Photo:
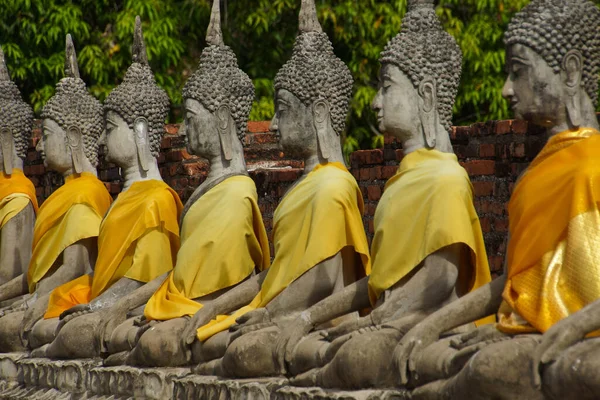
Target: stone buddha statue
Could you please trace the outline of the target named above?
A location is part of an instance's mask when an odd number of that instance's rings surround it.
[[[361,193],[356,182],[344,165],[339,135],[344,131],[352,85],[350,70],[334,55],[331,43],[317,20],[315,5],[312,0],[303,0],[300,13],[300,31],[296,39],[291,59],[284,65],[275,78],[276,112],[271,127],[278,132],[283,150],[304,160],[304,173],[285,195],[275,211],[273,236],[275,256],[270,268],[215,299],[210,306],[200,309],[188,324],[184,338],[192,347],[192,361],[200,364],[194,372],[237,377],[248,377],[279,374],[279,367],[272,362],[275,339],[280,333],[280,323],[297,315],[314,304],[370,272],[370,258],[361,216],[363,206]]]
[[[23,350],[27,343],[27,334],[35,323],[43,317],[51,291],[62,284],[90,272],[95,263],[97,255],[97,241],[101,220],[111,204],[112,199],[105,186],[96,176],[98,140],[103,128],[101,104],[88,93],[84,82],[80,79],[75,51],[71,37],[67,35],[66,48],[65,77],[57,85],[55,94],[42,109],[43,134],[36,147],[43,157],[45,166],[64,176],[65,183],[48,198],[39,209],[33,235],[33,251],[27,271],[20,277],[21,283],[11,282],[0,288],[3,297],[10,293],[14,296],[28,294],[4,312],[5,316],[0,319],[0,350],[5,351]],[[27,145],[22,143],[19,147],[23,150]]]
[[[122,83],[109,94],[104,105],[106,129],[100,140],[107,147],[106,158],[120,167],[124,175],[124,188],[103,219],[98,239],[98,256],[93,272],[58,287],[51,294],[48,308],[45,315],[46,325],[38,330],[34,327],[32,334],[41,336],[38,344],[52,342],[35,353],[53,358],[85,358],[99,355],[98,331],[103,322],[112,317],[111,307],[121,298],[172,269],[179,246],[179,229],[178,222],[182,207],[178,195],[161,180],[156,159],[164,132],[164,124],[169,108],[169,101],[165,92],[156,85],[154,77],[148,63],[141,28],[141,21],[137,16],[134,34],[133,61]]]
[[[396,379],[391,355],[403,334],[434,311],[491,281],[480,223],[473,205],[472,187],[467,173],[459,164],[450,144],[452,110],[459,83],[462,64],[462,54],[454,39],[443,29],[433,7],[433,1],[413,0],[408,2],[408,10],[402,22],[402,31],[389,42],[380,57],[381,65],[379,90],[373,102],[380,130],[396,137],[402,144],[405,155],[395,176],[388,181],[375,213],[375,230],[371,250],[373,267],[371,275],[330,296],[302,313],[300,317],[286,327],[278,339],[276,357],[290,375],[299,375],[291,381],[295,385],[350,389],[394,387]],[[354,311],[373,308],[368,315],[328,330],[309,334],[313,330],[329,320]]]
[[[600,183],[600,173],[597,160],[600,154],[600,138],[596,113],[600,51],[600,9],[589,0],[533,0],[513,18],[505,35],[508,77],[502,93],[510,102],[516,117],[544,127],[549,140],[516,184],[508,206],[510,236],[504,276],[436,312],[413,328],[398,345],[395,356],[401,383],[409,382],[415,389],[411,398],[422,399],[469,398],[473,399],[558,398],[598,398],[598,380],[590,369],[595,353],[591,344],[582,353],[583,345],[576,345],[561,353],[560,351],[598,328],[586,316],[600,296],[600,264],[596,249],[600,244],[598,199],[600,195],[594,188]],[[471,333],[438,340],[443,333],[457,326],[491,313],[498,312],[499,324],[477,329]],[[544,394],[539,389],[539,365],[558,359],[544,369]],[[581,343],[597,342],[592,339]]]
[[[30,106],[23,101],[18,88],[11,80],[6,65],[3,52],[0,47],[0,108],[3,112],[0,116],[0,227],[0,302],[19,295],[25,286],[22,277],[26,273],[31,255],[31,244],[33,240],[33,228],[38,207],[34,184],[23,175],[23,160],[27,153],[33,122],[33,112]],[[10,292],[8,288],[16,286],[17,290]],[[11,280],[15,281],[8,284]]]
[[[271,264],[268,240],[257,201],[258,197],[254,182],[248,175],[244,161],[243,142],[247,128],[247,121],[254,98],[254,88],[250,79],[239,67],[234,53],[223,41],[220,24],[219,0],[214,0],[212,15],[207,35],[208,46],[203,49],[197,71],[188,80],[183,90],[185,106],[185,120],[180,133],[186,136],[188,151],[210,161],[210,171],[206,180],[197,188],[185,206],[181,226],[181,246],[178,253],[176,266],[166,279],[158,278],[118,302],[127,301],[131,304],[146,304],[144,314],[149,323],[138,329],[131,318],[113,330],[109,328],[104,330],[107,352],[112,354],[104,363],[110,365],[124,363],[151,366],[176,366],[190,364],[190,345],[183,347],[181,337],[189,319],[200,309],[210,306],[213,300],[236,287],[255,273],[267,268]]]

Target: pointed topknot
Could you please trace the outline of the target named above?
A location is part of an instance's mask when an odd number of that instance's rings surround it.
[[[314,0],[301,0],[301,8],[299,16],[299,28],[300,32],[322,32],[322,28],[319,22],[317,17],[316,6]]]
[[[206,41],[208,45],[223,46],[224,44],[221,25],[220,0],[213,0],[213,6],[212,8],[209,26],[207,30]]]
[[[71,35],[67,33],[66,39],[65,62],[65,72],[64,70],[65,77],[74,78],[80,78],[78,63],[75,49]]]
[[[434,8],[434,4],[435,0],[408,0],[408,4],[407,8],[409,11],[413,9],[423,7],[427,7]]]
[[[5,81],[10,81],[10,75],[9,75],[5,60],[4,54],[0,46],[0,82]]]
[[[147,65],[148,61],[146,49],[144,42],[140,15],[137,15],[135,21],[134,36],[132,50],[133,62],[142,64]]]

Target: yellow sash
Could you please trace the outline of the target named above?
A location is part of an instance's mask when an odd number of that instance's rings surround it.
[[[3,198],[0,202],[0,230],[14,217],[22,211],[30,204],[32,204],[29,196],[25,194],[21,193],[12,193]]]
[[[28,283],[30,292],[33,293],[38,282],[43,279],[58,258],[67,247],[81,240],[98,236],[101,220],[111,204],[112,199],[105,186],[94,174],[84,173],[77,175],[71,175],[65,179],[65,184],[58,189],[45,201],[39,210],[34,229],[33,252],[28,271]]]
[[[30,202],[37,214],[38,211],[38,205],[35,188],[32,182],[25,176],[21,170],[17,169],[13,169],[12,175],[8,175],[0,171],[0,229],[13,217],[23,210]]]
[[[574,313],[600,297],[600,213],[597,205],[600,200],[600,136],[595,129],[586,128],[575,131],[566,131],[551,138],[527,170],[515,188],[509,204],[509,217],[510,241],[508,251],[508,268],[507,281],[503,295],[505,303],[501,309],[498,328],[506,333],[544,332],[557,322]],[[519,321],[521,316],[525,321]]]
[[[429,255],[447,246],[458,243],[463,243],[471,249],[471,265],[461,265],[457,282],[460,296],[490,282],[491,277],[479,219],[472,202],[472,187],[467,173],[459,164],[455,155],[432,150],[420,149],[409,154],[402,160],[397,174],[387,182],[384,193],[378,205],[375,215],[375,233],[371,249],[373,260],[373,269],[369,279],[369,292],[371,303],[375,304],[380,295],[407,275]],[[491,320],[482,322],[494,322],[493,315]]]
[[[195,299],[234,285],[248,277],[256,267],[262,270],[268,268],[270,261],[269,243],[257,202],[258,198],[254,181],[246,176],[234,176],[225,180],[209,190],[191,206],[184,218],[181,230],[181,247],[177,255],[177,264],[166,280],[154,294],[145,307],[145,315],[148,319],[159,320],[166,320],[180,317],[185,315],[192,316],[203,306],[192,299]]]
[[[75,305],[89,302],[101,294],[119,279],[125,277],[143,282],[147,282],[172,269],[179,246],[179,233],[178,220],[183,207],[177,194],[164,182],[156,180],[134,182],[129,189],[119,195],[101,224],[98,245],[99,254],[95,266],[93,278],[84,276],[56,288],[51,295],[48,310],[44,318],[51,318]]]
[[[198,329],[197,339],[203,341],[215,334],[227,329],[242,315],[251,310],[265,306],[291,283],[313,267],[338,253],[345,247],[352,247],[361,257],[362,264],[360,268],[362,274],[369,274],[371,268],[367,242],[362,220],[363,202],[361,192],[355,180],[341,163],[329,163],[317,167],[282,199],[274,214],[274,236],[275,258],[262,285],[261,290],[249,305],[242,308],[230,316],[220,316],[206,325]]]

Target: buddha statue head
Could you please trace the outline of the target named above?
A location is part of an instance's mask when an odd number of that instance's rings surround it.
[[[598,77],[600,62],[600,11],[595,4],[587,0],[533,0],[514,16],[505,34],[505,41],[507,48],[506,63],[508,75],[503,91],[503,96],[509,100],[516,118],[528,120],[537,125],[559,131],[585,126],[598,127],[594,112],[598,98]]]
[[[313,153],[317,154],[321,161],[339,161],[341,153],[340,135],[344,132],[350,99],[352,94],[353,78],[347,66],[334,54],[332,43],[322,29],[317,18],[314,0],[302,0],[299,18],[299,33],[296,38],[291,57],[278,72],[274,80],[276,113],[272,121],[271,129],[278,132],[281,144],[286,152],[305,158]]]
[[[107,152],[106,156],[107,160],[113,162],[122,168],[136,171],[143,178],[160,179],[156,162],[164,132],[164,125],[169,109],[169,99],[165,91],[157,85],[151,69],[149,65],[142,32],[140,16],[136,16],[132,51],[133,61],[126,73],[123,82],[110,92],[104,103],[104,107],[106,122],[106,133],[101,142],[106,145]]]
[[[65,77],[58,82],[55,93],[44,106],[41,113],[43,133],[42,138],[38,143],[37,150],[41,152],[46,166],[66,176],[75,173],[88,172],[96,174],[98,140],[103,130],[102,107],[99,101],[88,93],[84,81],[80,78],[75,50],[71,36],[67,34],[66,41]]]
[[[251,80],[238,66],[237,58],[231,48],[224,44],[221,29],[219,0],[214,0],[211,18],[206,37],[207,45],[202,52],[198,68],[187,81],[183,89],[183,96],[185,104],[185,128],[180,133],[187,136],[188,149],[190,153],[202,156],[213,162],[218,158],[224,164],[228,164],[234,157],[243,163],[243,148],[242,143],[247,130],[247,122],[254,98],[254,87]]]
[[[33,120],[33,112],[30,106],[23,101],[19,89],[11,80],[5,63],[4,54],[0,47],[0,110],[3,110],[0,114],[0,167],[3,172],[9,175],[12,173],[13,167],[22,169],[22,164],[27,152],[28,147],[31,136]]]
[[[407,12],[403,19],[400,33],[388,42],[380,57],[381,66],[379,90],[373,102],[373,108],[376,112],[380,130],[396,137],[402,142],[406,150],[421,148],[435,148],[442,151],[452,152],[449,136],[452,124],[452,110],[460,81],[462,62],[462,53],[455,40],[443,29],[434,9],[433,0],[409,0]]]

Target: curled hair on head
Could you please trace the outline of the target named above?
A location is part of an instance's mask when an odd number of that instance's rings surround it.
[[[98,163],[98,140],[104,129],[102,106],[99,101],[88,93],[85,83],[79,76],[75,51],[71,37],[67,34],[66,47],[65,78],[61,79],[57,84],[54,96],[51,97],[42,109],[41,117],[53,120],[65,131],[74,126],[81,130],[85,156],[94,167]]]
[[[530,48],[540,55],[556,73],[560,72],[563,59],[569,51],[574,50],[581,52],[583,60],[583,82],[585,90],[596,108],[598,100],[598,75],[600,68],[600,11],[596,5],[588,0],[533,0],[513,17],[505,34],[505,45],[521,44]]]
[[[18,87],[11,80],[7,70],[3,52],[0,47],[0,130],[8,129],[12,133],[14,140],[16,153],[20,159],[24,159],[26,155],[30,139],[32,134],[33,112],[30,106],[23,101]]]
[[[228,105],[236,125],[237,135],[242,144],[247,131],[247,123],[255,95],[254,85],[246,73],[239,68],[237,59],[233,51],[224,44],[221,30],[219,0],[214,0],[210,23],[206,37],[208,46],[203,49],[198,67],[188,80],[183,89],[183,99],[189,98],[198,101],[208,110],[213,113],[222,105]]]
[[[153,74],[148,63],[147,56],[142,34],[140,19],[137,15],[134,33],[133,54],[133,63],[128,69],[122,83],[112,90],[104,103],[104,112],[113,111],[123,118],[132,130],[136,118],[145,118],[148,122],[150,149],[151,154],[156,158],[159,154],[163,135],[165,131],[164,126],[169,110],[170,102],[167,93],[157,85]]]
[[[325,100],[329,103],[333,129],[339,135],[344,132],[349,108],[349,104],[352,94],[353,78],[348,67],[334,54],[332,44],[328,37],[323,31],[317,19],[314,0],[303,0],[299,18],[300,22],[300,31],[296,39],[291,57],[278,72],[274,81],[275,90],[285,89],[295,95],[305,106],[309,106],[318,100]]]
[[[436,81],[438,103],[437,108],[441,123],[449,133],[452,127],[452,110],[458,90],[462,68],[462,52],[453,37],[444,30],[434,10],[433,1],[427,0],[414,0],[409,2],[409,8],[402,22],[402,27],[400,33],[390,40],[381,54],[380,59],[381,64],[391,64],[397,66],[411,81],[416,90],[425,77],[431,77]]]

